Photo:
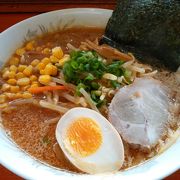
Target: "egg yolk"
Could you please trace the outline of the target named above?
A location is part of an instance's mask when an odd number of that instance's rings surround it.
[[[81,117],[72,122],[67,131],[67,137],[70,143],[73,148],[73,150],[83,157],[89,156],[90,155],[96,152],[99,148],[102,142],[102,135],[100,127],[98,125],[93,119],[85,117]]]

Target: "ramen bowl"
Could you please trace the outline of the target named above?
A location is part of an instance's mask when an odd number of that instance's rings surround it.
[[[16,145],[10,138],[5,131],[1,125],[0,128],[0,163],[11,171],[20,176],[26,179],[39,179],[43,177],[50,179],[92,179],[121,179],[119,178],[128,179],[134,179],[138,178],[143,179],[160,179],[165,177],[169,175],[179,169],[180,165],[180,159],[178,158],[180,153],[180,138],[175,140],[173,144],[162,153],[143,163],[129,169],[117,172],[118,173],[111,173],[94,175],[82,174],[78,174],[55,168],[37,160],[32,157],[25,152]],[[3,66],[3,65],[18,47],[22,46],[25,41],[32,39],[37,36],[48,32],[52,32],[61,29],[69,27],[79,26],[98,27],[104,28],[105,27],[112,12],[111,10],[100,9],[82,8],[75,9],[68,9],[55,11],[39,15],[28,19],[14,25],[6,30],[0,34],[0,65]]]

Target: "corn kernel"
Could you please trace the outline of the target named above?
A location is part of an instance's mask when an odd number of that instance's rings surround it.
[[[37,84],[33,84],[29,87],[32,88],[36,88],[40,86]]]
[[[20,79],[25,77],[25,76],[22,72],[18,72],[16,75],[16,79]]]
[[[14,71],[10,71],[8,75],[8,78],[11,79],[15,78],[16,73]]]
[[[31,64],[31,65],[35,67],[36,66],[38,65],[40,61],[37,59],[36,59],[32,61]]]
[[[9,62],[10,65],[18,65],[20,61],[20,59],[16,57],[12,57]]]
[[[33,81],[32,84],[38,84],[39,83],[37,79],[36,81]]]
[[[30,76],[32,73],[33,69],[32,65],[29,65],[28,67],[24,69],[23,74],[26,76]]]
[[[59,60],[59,65],[62,66],[66,63],[65,62],[69,61],[70,57],[69,55],[65,54],[63,58]]]
[[[23,72],[27,67],[27,65],[20,65],[19,64],[18,69],[19,72]]]
[[[41,60],[41,64],[42,63],[46,65],[49,63],[50,63],[50,59],[48,58],[44,58]]]
[[[25,49],[24,48],[20,48],[16,50],[16,54],[20,56],[21,56],[25,53]]]
[[[3,79],[8,79],[9,77],[9,75],[10,71],[8,70],[6,71],[2,74]]]
[[[16,85],[16,81],[17,83],[16,79],[10,79],[6,82],[11,85]]]
[[[50,57],[52,63],[56,63],[60,60],[58,58],[54,56],[50,56]]]
[[[63,52],[61,48],[62,47],[56,47],[52,49],[52,52],[53,56],[54,56],[59,59],[61,59],[63,56]]]
[[[50,63],[48,64],[47,64],[44,70],[46,75],[55,75],[53,76],[57,75],[57,67],[53,65]]]
[[[23,98],[31,98],[32,96],[32,94],[28,92],[24,92],[22,95]]]
[[[53,68],[51,75],[54,76],[56,76],[58,71],[56,66],[51,67]]]
[[[49,84],[51,80],[51,76],[49,75],[40,75],[38,80],[40,80],[38,81],[42,84],[47,85]]]
[[[11,65],[9,69],[10,71],[14,71],[16,74],[17,68],[15,65]]]
[[[42,52],[45,54],[49,54],[51,52],[49,48],[45,48],[45,50],[44,48]]]
[[[8,107],[8,104],[6,103],[2,103],[4,104],[0,104],[0,109],[2,109]]]
[[[27,91],[30,87],[30,85],[25,86],[21,87],[21,91]]]
[[[15,97],[18,99],[18,98],[22,98],[22,93],[18,93],[20,92],[16,93]]]
[[[6,95],[2,94],[0,96],[0,104],[4,103],[6,100]]]
[[[4,93],[8,99],[15,99],[15,94],[13,93]]]
[[[26,77],[22,78],[17,80],[17,85],[24,86],[31,84],[30,83],[30,79]]]
[[[35,75],[31,75],[30,78],[31,82],[38,80],[37,79],[37,77]]]
[[[31,86],[33,86],[38,87],[42,85],[37,81],[33,81],[35,82],[32,82]]]
[[[52,66],[54,66],[50,63],[48,64],[47,64],[44,70],[44,74],[49,75],[51,75],[52,70],[53,70]]]
[[[15,93],[16,93],[20,90],[19,87],[20,86],[11,86],[10,88],[10,92]]]
[[[46,65],[47,64],[41,63],[40,62],[37,66],[37,67],[39,70],[39,71],[44,69]]]
[[[40,74],[43,75],[45,75],[45,70],[40,70]]]
[[[3,83],[1,90],[4,91],[8,91],[10,89],[10,85],[5,83],[4,85]]]
[[[25,50],[33,50],[34,48],[34,41],[31,41],[27,43],[25,48],[27,49]]]
[[[9,68],[5,67],[6,68],[3,68],[1,72],[2,72],[3,75],[6,71],[9,71]]]
[[[36,85],[38,87],[42,85],[37,81],[33,81],[31,85]]]
[[[2,75],[3,79],[9,79],[7,78],[11,79],[15,78],[15,72],[13,71],[7,71]]]

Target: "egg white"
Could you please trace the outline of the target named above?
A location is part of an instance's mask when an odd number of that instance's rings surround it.
[[[62,116],[57,125],[56,132],[56,138],[65,155],[70,161],[73,164],[79,169],[84,172],[90,173],[91,174],[107,172],[114,172],[120,169],[123,163],[124,159],[124,149],[122,141],[120,136],[118,133],[108,120],[100,114],[93,110],[86,108],[77,107],[70,110]],[[81,157],[77,152],[75,152],[67,139],[66,134],[68,129],[72,122],[81,117],[83,117],[90,118],[96,122],[100,128],[101,129],[102,137],[102,142],[98,150],[94,153],[90,155],[85,157]]]

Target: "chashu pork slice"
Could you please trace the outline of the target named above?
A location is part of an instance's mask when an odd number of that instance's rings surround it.
[[[134,83],[128,86],[122,88],[117,92],[112,101],[109,107],[109,118],[111,122],[126,142],[140,145],[144,147],[150,148],[156,144],[162,135],[170,116],[169,109],[170,104],[170,100],[168,96],[168,89],[160,83],[161,82],[152,78],[137,78]]]

